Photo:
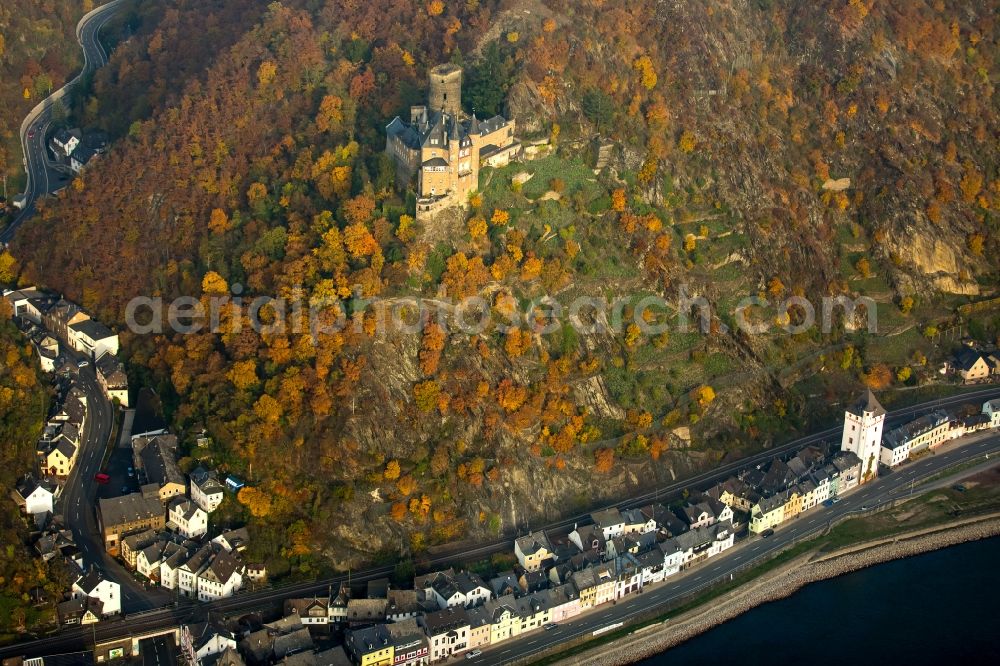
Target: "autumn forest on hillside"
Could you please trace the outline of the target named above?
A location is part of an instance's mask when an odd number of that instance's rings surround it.
[[[11,247],[20,281],[63,292],[108,323],[121,326],[128,301],[138,295],[212,297],[240,284],[248,295],[285,295],[302,286],[308,299],[336,302],[358,325],[317,337],[289,332],[122,336],[131,381],[156,390],[187,448],[203,430],[212,440],[208,450],[187,449],[186,467],[203,457],[249,483],[213,520],[251,524],[254,550],[276,574],[306,575],[387,555],[418,556],[435,544],[497,535],[759,450],[823,423],[839,400],[864,384],[890,392],[933,382],[939,331],[955,325],[955,307],[995,295],[1000,197],[996,2],[858,0],[657,2],[653,0],[340,0],[135,2],[103,35],[114,55],[74,96],[67,112],[76,125],[102,129],[113,138],[111,151],[44,205]],[[385,146],[385,124],[427,98],[427,69],[445,61],[463,66],[465,111],[510,116],[535,159],[483,172],[465,217],[431,225],[416,222],[412,187],[399,189]],[[352,311],[351,298],[459,298],[481,294],[500,315],[542,296],[671,297],[682,284],[720,305],[709,334],[669,332],[647,337],[634,325],[617,335],[583,336],[569,326],[542,335],[534,322],[472,336],[428,323],[418,335],[385,335],[372,313]],[[866,295],[878,303],[879,336],[844,327],[789,336],[748,336],[731,327],[732,305],[749,293],[768,297]],[[996,340],[999,322],[987,314],[961,324],[984,340]],[[676,316],[666,307],[651,319]]]

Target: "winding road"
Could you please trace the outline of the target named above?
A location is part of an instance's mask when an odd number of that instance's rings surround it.
[[[76,35],[84,56],[84,66],[76,76],[35,106],[27,115],[21,125],[20,135],[26,178],[23,207],[7,227],[0,231],[0,243],[9,243],[18,229],[34,212],[38,198],[62,188],[66,183],[67,177],[50,167],[45,139],[50,122],[52,105],[67,96],[71,89],[86,76],[107,63],[108,56],[98,38],[99,31],[113,16],[124,0],[112,0],[83,16],[77,24]]]

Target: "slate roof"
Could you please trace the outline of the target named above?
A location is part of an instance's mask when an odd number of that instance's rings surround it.
[[[469,625],[469,619],[465,608],[460,608],[451,607],[447,609],[430,613],[425,616],[424,621],[427,634],[432,636],[451,631],[463,626]]]
[[[184,478],[177,465],[176,459],[177,447],[177,438],[173,435],[158,435],[149,439],[143,444],[137,440],[136,444],[142,447],[139,456],[144,473],[148,482],[157,484],[162,487],[170,483],[185,485]]]
[[[71,325],[70,328],[77,332],[86,336],[93,341],[99,341],[116,336],[108,327],[92,319],[88,319]]]
[[[74,585],[82,590],[85,594],[90,595],[93,590],[97,588],[104,579],[100,571],[95,568],[91,568],[74,583]]]
[[[40,481],[35,480],[33,476],[28,475],[20,479],[16,485],[16,490],[22,499],[26,499],[34,493],[39,487],[50,494],[54,492],[54,486],[49,482],[44,480]]]
[[[528,556],[532,555],[540,550],[544,549],[550,552],[552,551],[551,545],[547,537],[544,532],[539,531],[517,538],[516,542],[521,552]]]
[[[113,389],[128,388],[128,380],[122,363],[113,355],[105,352],[95,364],[96,371],[103,377],[106,384]]]
[[[152,518],[157,515],[163,515],[164,511],[163,507],[158,500],[145,498],[137,492],[119,497],[99,499],[99,509],[103,524],[106,528]]]
[[[867,389],[865,393],[849,407],[847,411],[859,417],[864,415],[864,413],[871,413],[876,417],[883,416],[887,413],[875,397],[871,389]]]
[[[945,412],[938,410],[929,414],[925,415],[890,431],[883,436],[882,446],[889,449],[895,449],[948,422],[949,418]]]
[[[620,525],[625,522],[620,512],[617,508],[610,508],[591,514],[590,517],[594,523],[602,528],[607,528],[613,526]]]

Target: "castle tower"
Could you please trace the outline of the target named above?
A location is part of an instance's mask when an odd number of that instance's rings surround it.
[[[461,114],[462,69],[456,65],[448,63],[436,66],[430,70],[429,79],[429,93],[428,106],[432,109],[439,109],[458,118]]]
[[[877,476],[883,428],[886,416],[886,412],[869,388],[845,413],[841,450],[854,452],[862,462],[860,484],[869,481]]]

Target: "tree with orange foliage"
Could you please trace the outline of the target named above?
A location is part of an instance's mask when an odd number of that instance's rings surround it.
[[[615,454],[614,449],[610,448],[600,448],[595,451],[595,468],[598,473],[608,473],[613,469]]]
[[[422,348],[419,353],[419,359],[422,372],[426,375],[430,376],[437,372],[442,351],[445,347],[446,337],[445,332],[439,324],[435,323],[429,323],[425,326],[422,344]]]
[[[880,363],[871,367],[868,372],[864,374],[863,380],[867,387],[873,390],[880,390],[885,388],[892,383],[893,374],[890,368],[885,363]]]
[[[527,398],[527,389],[523,386],[515,384],[511,379],[507,378],[502,380],[497,389],[497,398],[499,405],[509,413],[514,412],[522,406]]]
[[[209,225],[210,232],[219,236],[229,230],[230,226],[230,222],[226,213],[222,209],[216,208],[211,211]]]
[[[516,358],[522,356],[531,347],[533,340],[531,333],[514,326],[507,332],[504,347],[507,354],[510,358]]]
[[[405,518],[407,514],[407,503],[401,501],[393,504],[391,508],[390,514],[393,520],[397,522],[402,522]]]
[[[412,475],[407,474],[399,478],[399,479],[396,485],[397,489],[402,495],[407,496],[413,493],[416,488],[416,481]]]
[[[625,212],[627,203],[626,194],[623,189],[617,189],[612,192],[611,199],[611,209],[616,212]]]
[[[374,198],[366,194],[361,194],[348,200],[343,203],[343,211],[345,218],[349,224],[354,225],[364,224],[368,222],[372,219],[376,205]]]
[[[361,258],[373,255],[380,250],[380,246],[364,223],[355,223],[345,228],[343,234],[344,243],[347,249],[355,259]]]

